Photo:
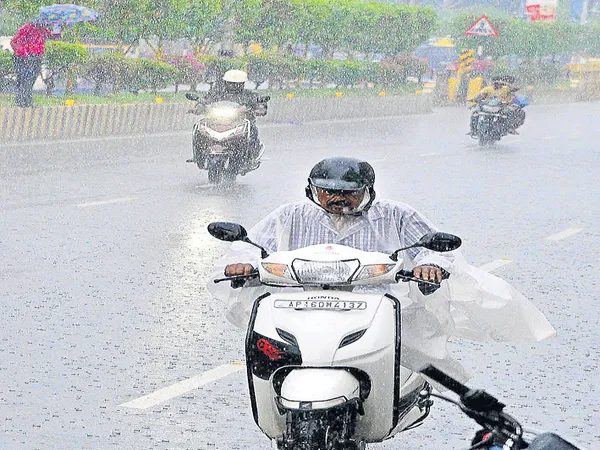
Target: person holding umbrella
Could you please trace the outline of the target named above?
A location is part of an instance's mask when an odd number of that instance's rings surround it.
[[[40,8],[39,16],[20,28],[10,42],[14,52],[14,61],[17,80],[15,102],[16,106],[27,107],[32,106],[33,100],[32,92],[34,83],[41,71],[42,59],[45,49],[46,40],[51,37],[55,38],[60,36],[61,27],[83,22],[92,22],[98,19],[98,13],[86,7],[70,4],[58,4]],[[47,25],[53,25],[53,30],[48,29]]]
[[[41,71],[42,63],[42,58],[45,51],[45,44],[47,39],[51,37],[56,39],[60,37],[60,26],[55,25],[52,31],[42,22],[38,19],[34,19],[21,27],[14,36],[10,42],[12,48],[14,53],[14,62],[16,77],[15,105],[21,107],[30,107],[33,103],[33,86],[37,78]]]

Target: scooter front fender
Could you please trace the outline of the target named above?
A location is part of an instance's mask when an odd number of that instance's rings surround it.
[[[360,396],[360,383],[351,373],[343,369],[321,368],[299,368],[291,371],[285,378],[281,387],[281,394],[278,400],[279,406],[287,410],[319,410],[328,409],[349,402],[358,400]]]

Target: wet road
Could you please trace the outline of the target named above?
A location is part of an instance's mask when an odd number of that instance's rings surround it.
[[[506,138],[497,147],[481,149],[465,135],[468,113],[458,109],[440,109],[433,114],[392,119],[263,126],[261,134],[268,149],[263,166],[226,190],[208,187],[205,174],[183,161],[190,156],[188,134],[0,147],[0,386],[0,449],[266,449],[271,447],[253,423],[242,370],[142,410],[119,405],[229,363],[243,360],[243,332],[225,322],[222,305],[208,295],[205,287],[211,265],[227,246],[207,236],[206,225],[213,220],[237,221],[249,226],[281,203],[302,199],[307,174],[314,163],[326,156],[345,155],[368,158],[376,169],[378,195],[404,201],[422,211],[442,229],[463,237],[463,251],[472,264],[480,266],[505,257],[513,260],[493,272],[514,284],[544,311],[559,333],[553,341],[535,346],[492,343],[454,342],[457,355],[474,377],[471,384],[487,388],[510,404],[510,411],[532,428],[555,429],[593,448],[600,437],[599,338],[600,204],[600,128],[584,125],[600,114],[600,104],[530,106],[528,121],[519,135]],[[453,408],[437,402],[428,423],[373,449],[464,448],[476,426]]]

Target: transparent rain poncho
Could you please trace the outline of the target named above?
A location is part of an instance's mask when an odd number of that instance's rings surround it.
[[[481,341],[497,341],[533,343],[552,337],[556,332],[541,312],[519,292],[504,280],[468,264],[460,251],[440,253],[417,248],[401,252],[407,270],[422,264],[435,264],[447,270],[451,275],[434,294],[423,296],[415,283],[400,283],[392,285],[355,288],[354,292],[369,291],[389,292],[402,302],[402,365],[416,371],[429,362],[464,381],[469,377],[460,364],[449,356],[446,342],[452,337]],[[251,240],[272,252],[296,249],[312,245],[330,243],[344,245],[366,251],[389,253],[415,243],[421,236],[437,230],[428,220],[406,204],[384,200],[374,202],[370,209],[359,216],[336,216],[327,213],[309,200],[281,206],[255,225],[248,233]],[[261,294],[285,289],[297,292],[297,288],[273,288],[249,282],[242,289],[232,289],[228,283],[215,284],[211,279],[207,288],[227,306],[227,319],[235,325],[246,328],[254,300]],[[234,242],[225,256],[217,263],[213,273],[213,279],[223,277],[225,265],[236,263],[248,263],[257,268],[261,251],[247,243]]]

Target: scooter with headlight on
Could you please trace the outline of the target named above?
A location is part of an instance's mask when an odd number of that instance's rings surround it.
[[[264,151],[262,143],[258,143],[260,150],[259,155],[252,155],[251,146],[253,142],[251,121],[249,115],[262,115],[261,111],[249,111],[246,106],[230,101],[219,101],[205,105],[197,104],[191,112],[199,116],[193,128],[192,142],[193,152],[193,158],[187,161],[196,163],[201,170],[207,170],[209,182],[213,184],[232,183],[238,175],[244,175],[260,167],[260,159]],[[199,97],[193,94],[187,93],[186,96],[189,100],[198,101]],[[260,104],[264,109],[269,97],[263,97]]]
[[[430,412],[431,399],[422,393],[432,389],[421,375],[401,366],[401,305],[399,299],[389,294],[353,292],[354,287],[395,284],[401,281],[423,281],[414,278],[412,271],[405,270],[399,249],[391,254],[367,252],[340,245],[326,244],[270,254],[263,248],[249,240],[246,230],[238,224],[223,222],[209,224],[208,231],[213,237],[225,241],[242,241],[260,248],[262,256],[258,269],[248,275],[231,276],[213,280],[217,282],[232,282],[232,286],[239,287],[248,282],[275,287],[297,287],[299,292],[269,292],[255,299],[247,331],[245,350],[250,398],[255,422],[280,450],[362,450],[370,443],[379,443],[400,432],[420,425]],[[420,247],[441,252],[454,250],[462,244],[460,238],[446,233],[431,233],[409,248]],[[408,296],[408,284],[403,284],[404,292]]]

